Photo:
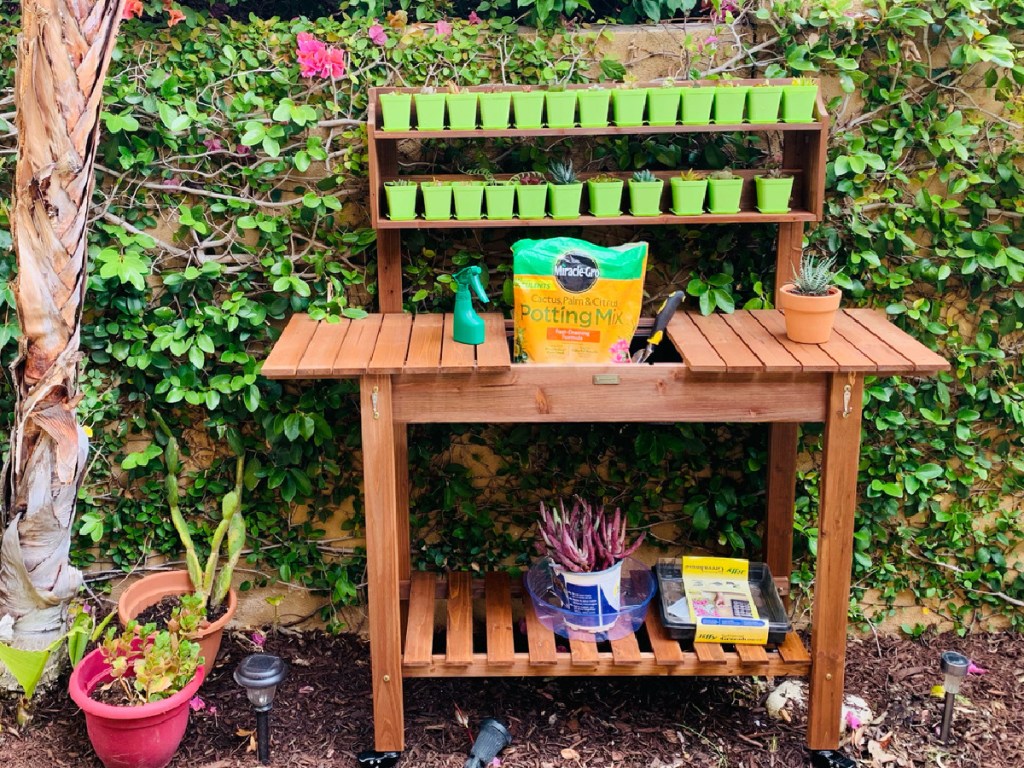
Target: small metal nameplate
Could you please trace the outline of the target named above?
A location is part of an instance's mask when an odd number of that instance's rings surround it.
[[[618,374],[597,374],[593,376],[593,385],[616,385],[620,384],[620,378]]]

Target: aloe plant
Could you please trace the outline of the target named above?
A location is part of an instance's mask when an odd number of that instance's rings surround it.
[[[795,293],[807,296],[823,296],[829,293],[838,272],[835,268],[835,257],[818,257],[810,253],[806,253],[802,256],[799,269],[792,279]]]
[[[633,172],[632,181],[642,183],[656,182],[658,179],[650,170],[644,169]]]
[[[542,545],[552,559],[566,570],[574,572],[590,572],[606,570],[633,553],[642,543],[646,534],[642,534],[630,544],[626,545],[626,519],[617,507],[613,515],[606,514],[604,505],[596,508],[579,497],[575,497],[571,511],[566,512],[563,501],[559,499],[559,509],[548,508],[541,502],[538,530]]]
[[[561,186],[579,183],[579,180],[574,168],[572,160],[552,161],[549,165],[549,171],[553,184]]]

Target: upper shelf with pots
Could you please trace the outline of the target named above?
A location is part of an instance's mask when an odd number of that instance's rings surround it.
[[[462,87],[456,89],[384,88],[372,89],[368,119],[370,133],[375,139],[519,137],[714,132],[818,131],[827,130],[827,111],[816,80],[770,80],[685,81],[680,83],[567,85],[563,88],[493,85]]]

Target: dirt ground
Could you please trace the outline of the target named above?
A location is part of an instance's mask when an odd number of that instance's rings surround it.
[[[790,722],[769,720],[763,702],[775,681],[748,678],[638,679],[536,679],[420,680],[405,683],[407,749],[399,765],[420,768],[462,768],[472,737],[458,720],[457,709],[468,718],[470,728],[491,714],[509,724],[515,743],[501,755],[502,768],[727,768],[789,768],[810,764],[803,746],[804,714],[795,710]],[[861,766],[936,766],[940,768],[1013,768],[1024,765],[1024,636],[997,634],[967,637],[926,636],[916,641],[883,637],[850,641],[846,691],[866,699],[876,716],[847,737],[842,750]],[[290,675],[280,690],[273,713],[272,765],[302,768],[356,766],[355,753],[373,747],[368,647],[356,637],[277,633],[268,637],[265,648],[291,662]],[[188,732],[172,766],[195,768],[254,768],[258,763],[250,747],[254,718],[231,674],[239,660],[254,649],[248,634],[237,633],[226,639],[218,664],[200,693],[206,707],[192,714]],[[33,719],[19,730],[11,701],[0,701],[0,765],[4,768],[100,768],[88,742],[83,717],[62,689],[39,695],[32,705]],[[937,660],[942,650],[962,651],[989,674],[969,677],[957,704],[952,743],[944,748],[935,737],[942,702],[931,694],[932,686],[942,683]]]

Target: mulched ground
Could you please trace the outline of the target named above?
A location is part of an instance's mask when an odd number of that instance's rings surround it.
[[[422,680],[406,682],[407,748],[400,765],[419,768],[462,768],[470,742],[469,732],[457,720],[456,707],[474,724],[491,714],[508,722],[516,742],[502,756],[503,768],[691,768],[788,768],[810,765],[803,746],[803,714],[797,711],[790,722],[768,720],[764,706],[769,682],[744,678],[702,679],[494,679],[484,680]],[[1024,636],[997,634],[967,637],[871,638],[850,641],[846,691],[864,697],[877,715],[875,721],[855,731],[842,749],[862,766],[920,766],[998,768],[1024,765]],[[373,746],[367,645],[354,637],[279,633],[268,638],[266,648],[288,660],[292,668],[274,707],[272,764],[300,768],[356,766],[355,753]],[[218,665],[201,692],[206,708],[194,713],[174,766],[193,768],[247,768],[257,766],[248,731],[255,726],[246,700],[230,675],[239,660],[254,649],[246,634],[226,638]],[[99,768],[86,736],[83,717],[61,690],[39,695],[33,705],[33,720],[20,730],[15,726],[12,701],[0,702],[0,766],[7,768]],[[934,736],[942,704],[929,691],[941,681],[937,660],[942,649],[962,651],[990,673],[968,679],[957,707],[952,744],[944,748]]]

